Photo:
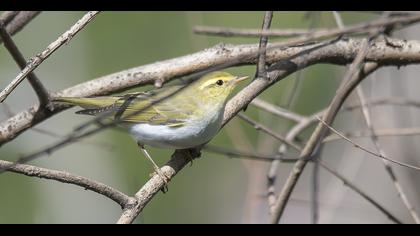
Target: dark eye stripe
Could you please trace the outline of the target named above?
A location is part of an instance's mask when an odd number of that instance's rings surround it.
[[[223,80],[219,80],[215,83],[220,86],[223,85],[224,81],[223,83]]]

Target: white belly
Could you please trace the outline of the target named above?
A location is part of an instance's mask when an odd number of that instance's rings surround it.
[[[152,146],[165,148],[182,149],[190,148],[204,143],[210,140],[214,136],[215,136],[220,128],[223,117],[223,112],[218,116],[209,117],[199,122],[195,121],[187,122],[187,124],[181,127],[172,128],[161,125],[137,124],[130,127],[129,132],[139,143]]]

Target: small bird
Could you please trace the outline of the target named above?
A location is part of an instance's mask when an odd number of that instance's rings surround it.
[[[79,106],[85,109],[77,112],[78,114],[97,115],[104,115],[109,119],[118,120],[118,124],[126,128],[131,135],[137,142],[144,155],[151,161],[156,172],[167,182],[160,170],[143,146],[148,145],[162,148],[183,149],[191,148],[207,142],[216,135],[221,127],[225,106],[229,95],[238,83],[248,78],[248,76],[238,77],[226,72],[216,71],[205,75],[188,85],[174,85],[148,91],[117,96],[107,96],[87,98],[71,97],[56,97],[53,101]]]

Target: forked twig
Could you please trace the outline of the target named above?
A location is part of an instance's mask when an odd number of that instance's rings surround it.
[[[54,52],[63,45],[68,42],[96,16],[100,12],[93,11],[86,14],[78,21],[67,31],[61,35],[58,39],[51,43],[45,50],[38,54],[33,58],[31,58],[25,68],[18,74],[14,80],[10,82],[8,86],[4,90],[0,92],[0,103],[4,101],[7,97],[23,80],[27,75],[35,69],[46,59]]]

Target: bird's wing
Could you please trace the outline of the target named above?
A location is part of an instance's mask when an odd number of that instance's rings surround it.
[[[192,114],[194,107],[186,96],[178,96],[178,92],[183,89],[183,86],[170,86],[170,87],[154,90],[144,93],[125,96],[119,101],[119,111],[116,112],[116,118],[120,119],[124,122],[129,123],[147,123],[153,125],[166,125],[170,127],[182,127]]]
[[[110,96],[87,98],[76,98],[64,97],[56,98],[55,101],[81,106],[86,109],[76,112],[77,114],[94,115],[99,115],[105,113],[111,118],[115,119],[119,119],[124,123],[146,123],[154,125],[166,125],[170,127],[178,127],[183,126],[196,107],[195,107],[187,100],[191,99],[184,96],[177,96],[177,93],[184,88],[181,84],[176,86],[169,86],[144,92],[131,93],[120,96]]]

